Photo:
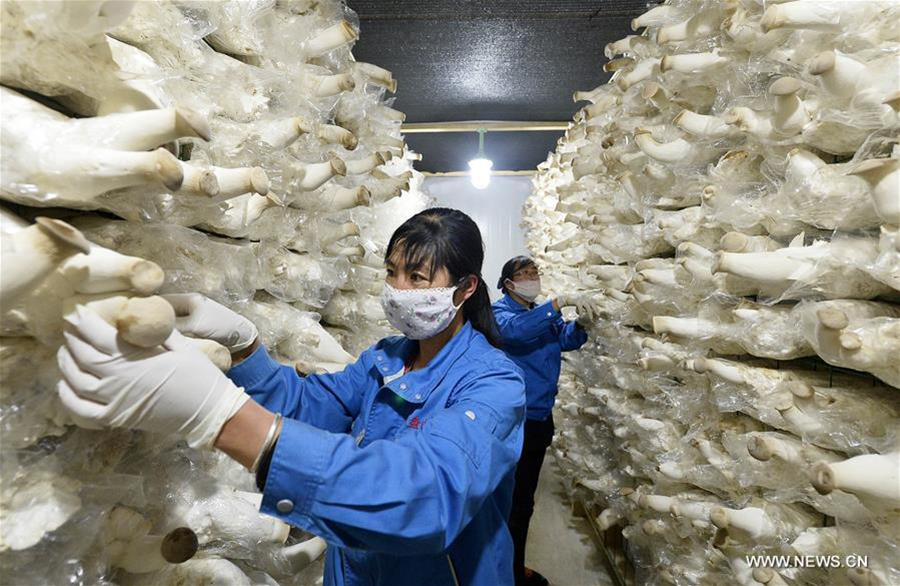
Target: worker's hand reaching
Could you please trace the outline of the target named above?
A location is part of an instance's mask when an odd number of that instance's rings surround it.
[[[553,301],[554,306],[557,311],[561,311],[565,307],[575,307],[577,303],[578,296],[570,294],[563,294],[554,298]]]
[[[593,326],[598,316],[598,313],[595,306],[591,300],[585,296],[578,300],[576,304],[577,315],[576,322],[581,326],[585,328]]]
[[[62,376],[57,390],[63,405],[71,412],[79,425],[91,427],[119,427],[142,430],[186,439],[192,447],[211,447],[225,422],[232,417],[249,398],[242,389],[234,385],[206,356],[190,346],[177,330],[160,346],[145,348],[134,346],[122,340],[116,329],[90,310],[80,306],[66,319],[65,344],[59,349],[58,360]]]
[[[577,323],[585,327],[592,325],[597,316],[594,306],[589,296],[585,295],[564,294],[557,297],[556,300],[559,310],[565,307],[575,307],[577,315]]]
[[[254,324],[242,316],[218,303],[198,293],[162,295],[173,306],[176,316],[176,328],[183,333],[188,335],[212,340],[228,348],[233,355],[252,346],[258,336],[258,330]]]

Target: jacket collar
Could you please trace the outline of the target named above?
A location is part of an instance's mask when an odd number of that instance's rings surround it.
[[[384,386],[407,401],[414,403],[424,403],[433,391],[443,380],[451,368],[468,349],[477,333],[467,320],[461,329],[438,353],[425,368],[403,374],[403,369],[416,350],[418,342],[404,337],[397,338],[396,343],[384,346],[374,351],[375,363],[384,381]]]
[[[525,312],[531,309],[522,305],[513,299],[509,294],[505,294],[503,298],[499,301],[502,303],[509,309],[517,313]]]

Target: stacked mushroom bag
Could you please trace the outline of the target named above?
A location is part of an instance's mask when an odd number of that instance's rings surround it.
[[[225,456],[135,431],[82,429],[58,403],[56,355],[67,315],[86,305],[118,328],[124,341],[149,348],[169,337],[179,317],[161,293],[201,293],[252,319],[271,354],[303,373],[338,371],[389,329],[378,303],[386,242],[393,229],[427,204],[399,130],[404,115],[389,107],[397,84],[388,70],[354,60],[349,47],[358,35],[354,15],[339,1],[192,1],[129,2],[2,2],[2,167],[0,181],[2,248],[0,304],[0,433],[0,570],[10,584],[171,584],[194,583],[302,585],[315,582],[322,569],[308,565],[324,551],[324,542],[258,513],[260,498],[252,476]],[[232,365],[229,351],[209,339],[191,341],[224,371]]]
[[[900,239],[900,149],[897,140],[900,99],[900,5],[894,2],[790,2],[676,0],[653,8],[633,21],[636,34],[607,45],[609,83],[574,96],[587,103],[536,175],[524,218],[530,249],[543,269],[549,294],[579,291],[596,313],[589,346],[568,358],[561,379],[554,450],[574,495],[597,508],[599,527],[621,526],[641,584],[900,584],[900,439]],[[787,555],[786,561],[757,560],[751,555]],[[807,563],[791,556],[827,556]]]

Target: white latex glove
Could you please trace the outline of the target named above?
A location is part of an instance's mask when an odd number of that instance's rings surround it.
[[[560,310],[565,307],[575,307],[577,316],[576,321],[581,325],[587,327],[593,324],[597,316],[593,304],[588,296],[581,295],[564,294],[556,298]]]
[[[225,422],[232,417],[249,398],[242,389],[236,386],[204,355],[190,346],[177,330],[160,347],[142,348],[123,342],[116,329],[90,310],[80,306],[66,318],[65,343],[57,354],[62,377],[57,390],[64,407],[73,413],[75,421],[81,425],[130,428],[186,438],[191,447],[211,447]]]
[[[598,314],[593,303],[587,298],[582,298],[576,302],[576,306],[577,316],[576,320],[578,324],[585,328],[593,326],[598,316]]]
[[[258,336],[258,330],[254,324],[242,316],[218,303],[198,293],[161,295],[174,307],[176,318],[176,328],[183,333],[196,337],[213,340],[226,347],[233,354],[251,346]]]
[[[574,295],[567,294],[563,294],[556,297],[557,305],[561,311],[564,307],[573,307],[577,306],[578,296]]]

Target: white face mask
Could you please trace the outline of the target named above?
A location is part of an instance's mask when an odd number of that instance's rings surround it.
[[[418,289],[397,289],[385,283],[381,298],[381,305],[391,325],[412,340],[420,340],[430,338],[438,334],[448,327],[462,305],[456,306],[453,302],[453,295],[457,287]]]
[[[541,292],[541,282],[539,278],[535,280],[516,281],[509,281],[512,285],[511,290],[516,294],[529,302],[533,302]]]

